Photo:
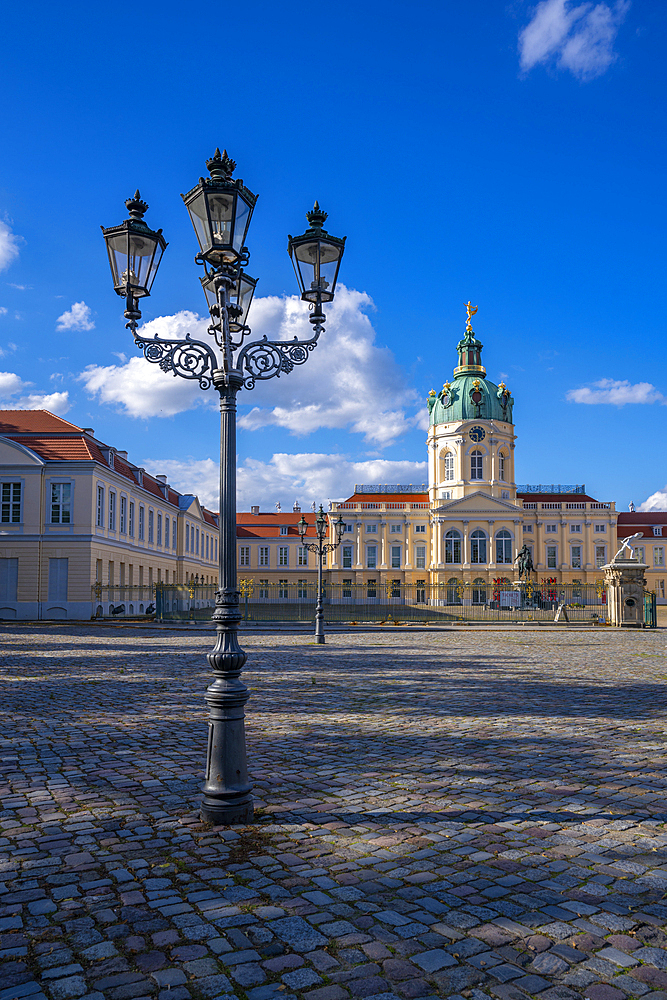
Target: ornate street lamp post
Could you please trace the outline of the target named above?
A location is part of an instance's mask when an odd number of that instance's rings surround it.
[[[200,248],[195,260],[206,271],[201,280],[211,316],[211,344],[190,339],[143,338],[137,331],[140,299],[149,295],[166,243],[160,229],[154,233],[142,219],[148,207],[137,192],[126,204],[131,216],[119,226],[103,229],[116,292],[126,299],[125,319],[137,345],[148,361],[159,364],[164,372],[198,381],[202,390],[214,386],[220,396],[221,424],[220,455],[219,580],[214,617],[218,640],[207,658],[215,676],[205,695],[210,710],[206,773],[200,817],[219,826],[251,822],[253,815],[252,786],[248,779],[244,721],[244,707],[249,695],[240,675],[247,656],[238,643],[239,603],[236,569],[236,397],[241,388],[252,389],[260,381],[292,372],[294,366],[305,363],[324,328],[323,302],[332,300],[345,241],[331,236],[322,228],[327,216],[317,206],[307,216],[309,228],[301,237],[289,237],[288,249],[299,280],[302,298],[310,304],[313,335],[306,340],[244,342],[251,332],[246,321],[256,282],[243,271],[250,257],[244,242],[257,198],[233,174],[236,164],[220,150],[206,163],[211,178],[200,178],[196,186],[183,196]]]
[[[345,528],[341,514],[333,523],[335,534],[335,542],[324,543],[327,534],[328,520],[321,504],[314,523],[318,542],[307,543],[306,538],[308,523],[303,515],[298,523],[299,532],[303,547],[317,555],[317,597],[315,627],[315,638],[317,644],[325,644],[322,598],[323,600],[322,572],[324,554],[334,550],[340,545]]]

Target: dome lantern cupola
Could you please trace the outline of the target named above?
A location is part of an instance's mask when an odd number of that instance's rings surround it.
[[[481,362],[482,343],[476,338],[472,329],[471,320],[478,310],[478,306],[472,307],[470,300],[467,304],[467,319],[464,337],[457,346],[459,357],[459,364],[454,370],[454,376],[471,374],[483,378],[487,372]]]

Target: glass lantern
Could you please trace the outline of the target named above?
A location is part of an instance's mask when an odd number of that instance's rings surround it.
[[[345,240],[331,236],[322,228],[328,215],[319,208],[319,202],[315,202],[314,209],[306,215],[310,227],[303,235],[296,237],[289,236],[288,251],[292,260],[303,300],[311,302],[328,302],[333,300],[341,260],[344,252]]]

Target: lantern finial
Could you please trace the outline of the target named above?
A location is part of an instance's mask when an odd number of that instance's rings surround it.
[[[134,197],[126,200],[125,204],[130,214],[130,218],[136,221],[142,221],[144,215],[148,209],[148,204],[141,199],[139,188],[135,192]]]
[[[311,228],[322,228],[329,214],[321,210],[317,199],[314,204],[313,210],[307,213],[306,217]]]
[[[211,179],[215,181],[225,181],[230,179],[236,166],[236,162],[229,157],[226,150],[221,153],[217,147],[214,154],[214,156],[205,163],[211,175]]]

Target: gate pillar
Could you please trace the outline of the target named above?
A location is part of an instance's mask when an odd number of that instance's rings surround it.
[[[644,626],[644,591],[646,584],[644,573],[648,566],[636,559],[616,559],[604,567],[608,596],[608,610],[611,625],[619,627],[631,627],[640,628]]]

